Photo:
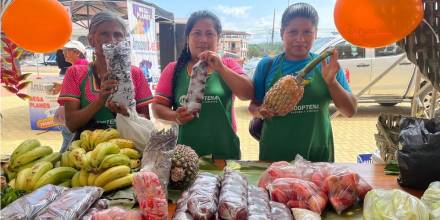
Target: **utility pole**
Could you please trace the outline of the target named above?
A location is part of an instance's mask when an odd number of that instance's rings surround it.
[[[274,31],[275,17],[275,7],[274,10],[273,19],[272,34],[271,44],[273,47],[274,41]]]

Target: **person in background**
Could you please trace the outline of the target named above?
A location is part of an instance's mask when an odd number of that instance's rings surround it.
[[[66,61],[72,64],[73,65],[86,65],[89,63],[88,62],[85,55],[86,55],[86,48],[80,41],[72,40],[70,41],[64,45],[63,49],[63,53]]]
[[[63,53],[63,49],[58,49],[56,52],[56,62],[59,69],[60,69],[59,76],[64,77],[66,71],[68,67],[70,67],[72,64],[66,61]]]
[[[186,25],[185,32],[186,42],[177,62],[169,63],[164,69],[160,77],[156,90],[155,101],[151,107],[156,118],[173,122],[179,124],[179,132],[178,143],[192,147],[199,156],[211,155],[216,159],[240,159],[241,155],[239,139],[236,133],[236,125],[233,107],[234,97],[238,96],[241,100],[250,100],[253,96],[253,89],[251,80],[245,75],[241,67],[232,58],[220,58],[217,53],[222,29],[221,24],[217,16],[208,11],[198,11],[191,14]],[[193,112],[189,112],[183,105],[188,89],[193,67],[200,60],[206,61],[208,65],[208,77],[206,81],[201,110],[197,119]]]
[[[108,79],[109,75],[102,45],[109,43],[116,43],[125,40],[128,34],[124,21],[118,16],[110,12],[103,11],[96,14],[90,21],[88,37],[90,45],[94,48],[95,60],[88,65],[75,65],[69,68],[66,73],[58,101],[65,109],[65,118],[66,126],[71,132],[75,132],[74,140],[78,138],[80,133],[86,129],[91,129],[116,127],[116,123],[115,118],[117,113],[127,116],[129,115],[128,111],[126,107],[117,103],[107,101],[108,97],[117,86],[117,81]],[[152,95],[147,82],[142,72],[138,67],[131,66],[131,75],[134,87],[136,106],[136,110],[139,115],[149,118],[148,104],[152,101]]]
[[[249,109],[253,116],[264,119],[261,135],[259,159],[267,161],[292,161],[298,153],[309,161],[334,161],[334,151],[333,138],[328,107],[332,101],[340,112],[347,117],[351,117],[355,114],[357,107],[357,101],[353,95],[344,74],[337,61],[338,55],[336,49],[329,60],[325,60],[305,76],[310,82],[304,89],[304,96],[293,111],[284,116],[276,117],[265,111],[260,111],[259,107],[263,102],[265,95],[278,79],[289,74],[294,75],[318,55],[309,52],[316,38],[319,17],[314,7],[305,3],[296,3],[289,6],[283,13],[280,32],[283,43],[284,52],[273,58],[265,57],[258,64],[253,78],[255,91],[255,97],[250,104]],[[273,63],[269,66],[272,58]]]

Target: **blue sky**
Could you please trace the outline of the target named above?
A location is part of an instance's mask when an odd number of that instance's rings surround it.
[[[194,11],[205,9],[212,11],[220,18],[224,29],[241,31],[245,31],[252,34],[250,40],[253,43],[270,41],[271,36],[273,12],[275,8],[275,41],[280,41],[279,33],[281,17],[283,12],[288,5],[298,1],[290,0],[212,0],[156,0],[151,1],[162,8],[174,13],[175,18],[187,18]],[[336,30],[334,23],[333,14],[334,5],[336,0],[303,0],[316,8],[320,17],[320,22],[318,28],[318,36],[328,35],[332,31]]]

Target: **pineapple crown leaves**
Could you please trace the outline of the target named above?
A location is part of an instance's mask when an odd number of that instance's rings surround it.
[[[2,33],[1,40],[2,55],[1,64],[1,82],[2,86],[10,92],[16,95],[20,98],[24,100],[28,99],[31,97],[21,91],[31,84],[31,81],[25,80],[32,74],[30,73],[22,74],[17,66],[18,58],[23,54],[24,50],[20,48],[14,43],[10,40],[4,35]]]

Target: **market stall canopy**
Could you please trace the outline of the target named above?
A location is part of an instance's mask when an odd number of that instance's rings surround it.
[[[125,19],[127,19],[127,1],[125,0],[67,0],[58,0],[64,5],[70,7],[70,11],[72,15],[72,21],[77,24],[87,29],[88,29],[90,19],[97,13],[101,11],[110,11],[120,16]],[[142,0],[134,0],[134,2],[138,2],[155,8],[155,18],[156,22],[161,22],[174,21],[174,14],[163,9],[152,3]]]

